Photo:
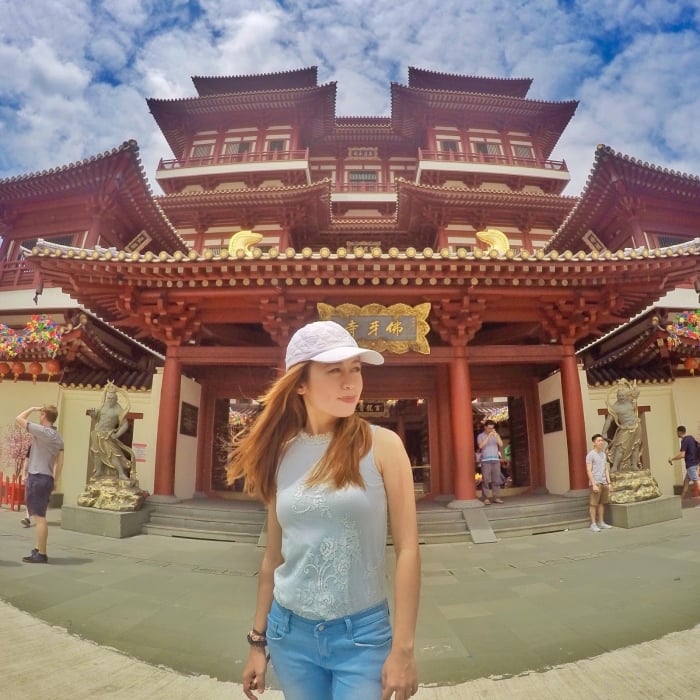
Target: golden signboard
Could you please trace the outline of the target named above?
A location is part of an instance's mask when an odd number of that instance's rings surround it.
[[[318,303],[317,308],[320,320],[332,320],[346,328],[361,346],[383,352],[402,354],[410,350],[424,354],[430,354],[430,349],[426,336],[429,330],[427,319],[431,307],[430,303],[420,304],[414,307],[404,304],[394,304],[388,307],[380,304],[372,303],[361,307],[353,304],[343,304],[336,307],[323,303]]]

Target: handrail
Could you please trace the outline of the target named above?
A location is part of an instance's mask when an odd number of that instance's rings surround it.
[[[240,153],[215,155],[195,158],[179,159],[161,159],[158,166],[158,170],[172,170],[191,167],[203,167],[217,165],[223,165],[270,162],[308,161],[308,149],[303,150],[281,151],[276,150],[266,151],[253,151]]]
[[[5,289],[9,289],[27,287],[31,287],[34,281],[34,271],[28,267],[23,260],[15,260],[11,261],[4,261],[0,262],[0,288]]]
[[[334,183],[333,188],[333,192],[344,193],[364,192],[367,193],[382,193],[393,192],[395,191],[395,187],[394,183],[357,182],[353,182],[351,183]]]
[[[524,167],[569,172],[565,161],[545,160],[539,160],[534,158],[510,157],[480,153],[443,151],[431,151],[419,149],[419,161],[426,161],[455,162],[482,164],[493,164]]]

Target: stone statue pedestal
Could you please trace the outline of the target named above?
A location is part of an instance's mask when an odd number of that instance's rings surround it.
[[[115,538],[125,538],[140,534],[143,526],[148,522],[150,513],[148,507],[137,511],[122,512],[102,510],[92,507],[73,506],[63,505],[61,512],[61,528],[68,530],[83,533]]]
[[[140,510],[148,494],[139,488],[138,480],[134,478],[125,479],[109,476],[91,477],[84,490],[78,497],[77,502],[79,506],[119,512],[128,512]]]
[[[681,498],[677,496],[661,496],[650,500],[619,504],[611,503],[605,507],[605,521],[613,526],[626,529],[682,518]]]
[[[611,473],[612,489],[610,496],[610,503],[615,504],[624,504],[635,503],[655,499],[661,496],[661,491],[655,479],[651,474],[650,470],[635,470],[633,471],[623,471]]]

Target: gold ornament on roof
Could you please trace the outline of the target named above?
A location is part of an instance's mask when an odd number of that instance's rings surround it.
[[[487,252],[495,251],[500,255],[505,255],[510,248],[509,240],[505,234],[501,231],[496,229],[489,228],[484,230],[476,232],[477,239],[489,245],[490,246]]]
[[[232,235],[229,242],[228,253],[232,256],[236,256],[240,250],[248,257],[252,257],[253,253],[251,248],[260,242],[263,238],[262,234],[249,230],[242,230]]]

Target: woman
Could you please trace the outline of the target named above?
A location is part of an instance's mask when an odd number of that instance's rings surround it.
[[[323,321],[307,324],[293,335],[286,350],[286,371],[262,399],[263,409],[249,431],[236,441],[228,462],[228,482],[244,476],[246,491],[261,498],[268,506],[267,543],[261,567],[253,629],[248,633],[249,656],[243,672],[244,692],[249,699],[264,691],[267,661],[266,646],[287,700],[405,700],[417,692],[417,676],[413,650],[420,581],[420,565],[412,474],[409,459],[399,437],[389,430],[371,426],[354,412],[363,388],[361,363],[382,364],[381,354],[359,347],[349,332],[335,322]],[[394,627],[392,633],[384,587],[387,508],[396,554]]]

